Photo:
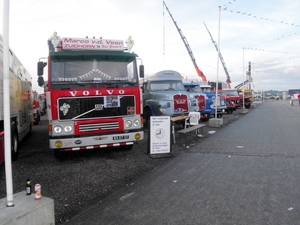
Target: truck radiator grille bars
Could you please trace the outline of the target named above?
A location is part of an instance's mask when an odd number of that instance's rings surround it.
[[[129,108],[135,108],[135,100],[134,96],[100,96],[102,97],[96,96],[98,97],[92,97],[62,98],[58,99],[58,110],[59,120],[71,120],[69,119],[77,120],[97,118],[105,117],[109,117],[120,116],[129,114]],[[135,114],[131,112],[130,115]]]
[[[186,94],[177,94],[173,96],[174,102],[174,111],[175,113],[180,112],[189,112],[188,103],[188,98]]]
[[[117,122],[111,122],[111,123],[91,124],[80,124],[79,127],[79,132],[87,132],[91,131],[106,130],[110,130],[119,129],[119,123]]]

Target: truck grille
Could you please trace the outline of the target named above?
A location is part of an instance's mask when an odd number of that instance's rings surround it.
[[[173,96],[174,102],[174,111],[175,113],[184,112],[189,112],[188,103],[188,98],[186,94],[177,94]]]
[[[198,101],[198,105],[200,110],[202,110],[206,109],[206,103],[205,96],[201,95],[196,95],[194,96]]]
[[[111,96],[99,96],[95,97],[91,97],[63,98],[58,99],[58,110],[59,120],[63,120],[78,119],[78,120],[85,119],[96,118],[109,117],[113,117],[125,115],[135,115],[135,100],[134,96],[113,96],[115,98],[113,101],[108,100],[113,97]],[[66,109],[65,111],[62,109]]]
[[[79,127],[79,132],[88,132],[92,131],[107,130],[111,130],[118,129],[119,127],[119,123],[117,122],[113,122],[115,123],[106,123],[96,124],[98,123],[94,124],[80,124]]]
[[[79,127],[79,131],[80,133],[84,132],[101,131],[108,130],[112,130],[119,129],[119,123],[117,122],[110,122],[106,123],[102,123],[88,124],[80,124]]]

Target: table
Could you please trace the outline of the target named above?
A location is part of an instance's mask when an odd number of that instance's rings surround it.
[[[180,121],[185,120],[189,118],[189,116],[175,116],[177,117],[173,117],[171,118],[172,126],[172,131],[174,144],[176,143],[175,138],[175,130],[174,123]]]

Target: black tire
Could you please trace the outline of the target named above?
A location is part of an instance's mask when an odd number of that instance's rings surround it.
[[[29,136],[33,135],[32,134],[32,122],[29,127],[28,137]]]
[[[145,112],[145,127],[149,129],[150,123],[150,118],[152,115],[152,113],[150,109],[146,109]]]
[[[246,105],[245,104],[245,108],[249,109],[251,106],[250,104]]]
[[[17,129],[15,125],[13,125],[11,129],[11,157],[12,161],[13,161],[17,160],[19,151],[19,144],[18,133]]]
[[[230,114],[234,113],[233,112],[233,109],[231,108],[229,109],[227,109],[227,113]]]
[[[37,122],[41,121],[40,120],[40,117],[41,115],[39,110],[37,113]]]
[[[39,121],[37,117],[36,120],[35,119],[33,124],[35,125],[38,125]]]

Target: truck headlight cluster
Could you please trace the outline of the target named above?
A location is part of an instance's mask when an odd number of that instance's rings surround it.
[[[62,128],[60,125],[56,125],[53,127],[53,131],[55,134],[59,134],[63,131],[66,133],[68,133],[72,132],[73,129],[71,125],[66,125]]]
[[[141,126],[140,125],[140,121],[137,119],[136,119],[132,121],[130,120],[126,120],[125,123],[125,127],[127,128],[131,128],[132,126],[137,127]]]

